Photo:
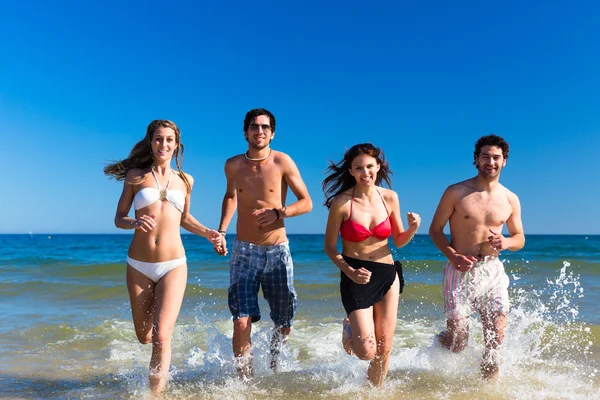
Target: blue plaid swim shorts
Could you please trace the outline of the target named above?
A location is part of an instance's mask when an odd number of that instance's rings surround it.
[[[228,304],[234,320],[244,317],[250,317],[252,322],[257,322],[261,318],[258,301],[259,287],[262,287],[263,295],[270,308],[270,316],[277,327],[287,328],[292,326],[297,304],[297,297],[293,283],[293,265],[288,242],[270,246],[263,246],[241,241],[235,239],[230,260],[230,286],[228,292]]]

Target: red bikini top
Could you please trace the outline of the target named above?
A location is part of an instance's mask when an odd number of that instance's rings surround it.
[[[387,208],[379,191],[376,189],[381,198],[388,215],[386,219],[374,227],[372,231],[366,228],[362,225],[352,220],[352,209],[354,198],[354,188],[353,190],[350,208],[350,214],[348,219],[343,221],[340,227],[340,235],[345,241],[354,242],[361,242],[371,237],[374,237],[380,240],[387,239],[391,234],[391,224]]]

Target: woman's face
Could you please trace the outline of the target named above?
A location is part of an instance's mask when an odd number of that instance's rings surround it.
[[[374,186],[377,176],[377,174],[380,169],[380,164],[378,164],[377,159],[373,157],[366,154],[361,154],[353,159],[351,163],[350,174],[355,178],[358,185],[370,186]]]
[[[154,159],[156,163],[165,162],[170,161],[173,156],[174,152],[177,148],[176,134],[172,128],[164,127],[159,127],[154,133],[151,144],[152,144],[152,150]]]

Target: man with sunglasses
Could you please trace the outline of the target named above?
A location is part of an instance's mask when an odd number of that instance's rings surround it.
[[[307,213],[312,210],[312,203],[306,187],[294,162],[287,154],[270,149],[270,144],[275,134],[276,120],[272,113],[264,109],[252,109],[245,115],[243,131],[248,147],[246,152],[228,159],[225,164],[227,187],[223,201],[219,232],[225,236],[227,228],[237,208],[236,236],[230,260],[230,285],[228,293],[228,303],[233,319],[234,329],[232,343],[239,377],[245,381],[253,376],[251,345],[251,326],[261,318],[258,302],[259,286],[270,307],[270,316],[275,325],[271,343],[271,369],[277,373],[277,357],[291,330],[297,304],[297,298],[293,283],[293,266],[283,219]],[[288,186],[298,200],[285,206]],[[224,239],[223,246],[215,249],[221,255],[228,254]]]

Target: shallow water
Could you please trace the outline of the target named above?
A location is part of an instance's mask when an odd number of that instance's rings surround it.
[[[407,286],[401,300],[388,377],[381,390],[365,385],[367,363],[344,353],[341,344],[341,320],[344,316],[338,292],[338,271],[316,248],[322,245],[322,235],[290,236],[296,272],[296,286],[300,302],[294,329],[280,362],[280,373],[274,376],[268,367],[268,346],[271,329],[265,301],[260,300],[264,319],[255,325],[253,335],[256,378],[247,384],[237,380],[231,348],[232,325],[227,307],[228,260],[214,256],[203,242],[187,236],[184,242],[190,262],[187,293],[173,339],[173,362],[167,399],[239,399],[290,398],[307,399],[378,398],[455,399],[467,397],[482,399],[547,398],[589,399],[600,393],[599,366],[600,317],[598,309],[600,274],[600,237],[529,237],[527,252],[508,254],[505,264],[511,280],[511,304],[505,343],[500,353],[503,361],[499,379],[484,381],[477,374],[483,348],[480,322],[474,318],[468,349],[455,355],[434,344],[434,335],[444,327],[439,283],[443,261],[423,236],[395,255],[403,260]],[[52,239],[8,235],[0,236],[0,317],[0,398],[38,399],[91,398],[95,399],[142,398],[148,397],[147,372],[151,347],[136,344],[125,287],[123,259],[129,242],[127,235],[52,235]],[[557,244],[564,244],[577,258],[556,249]],[[545,250],[554,248],[555,258]]]

